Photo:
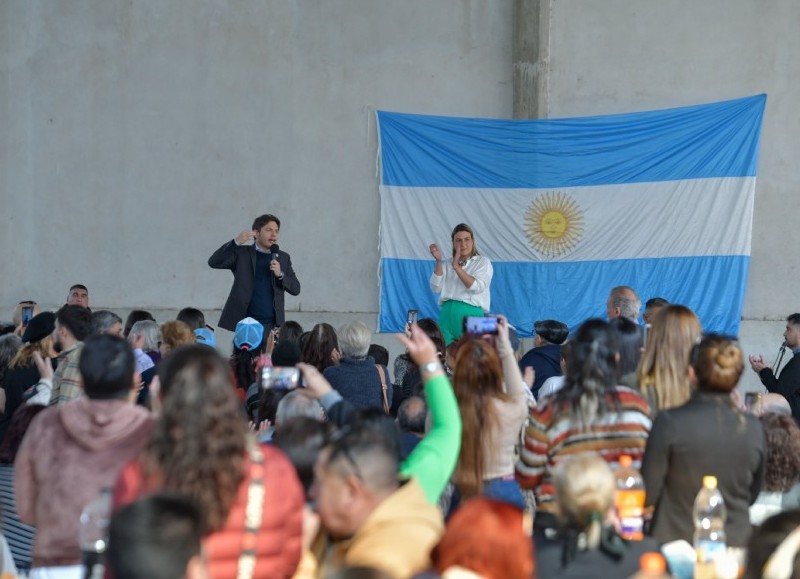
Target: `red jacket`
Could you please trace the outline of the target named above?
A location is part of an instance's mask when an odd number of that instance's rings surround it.
[[[257,537],[254,579],[291,578],[300,560],[302,536],[302,516],[304,501],[304,494],[293,466],[281,451],[271,446],[261,445],[264,461],[265,497],[263,503],[261,527]],[[241,485],[224,527],[205,538],[204,546],[212,579],[236,578],[244,531],[244,518],[250,481],[251,461],[247,456],[244,466],[246,476]],[[157,485],[143,480],[140,461],[136,459],[128,463],[121,471],[114,493],[114,507],[118,508],[144,495],[160,490]]]

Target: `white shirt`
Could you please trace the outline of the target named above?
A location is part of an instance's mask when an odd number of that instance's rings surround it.
[[[440,293],[439,305],[448,300],[460,301],[480,308],[485,312],[490,312],[490,285],[493,274],[493,269],[489,259],[479,254],[468,259],[463,268],[464,272],[474,278],[472,286],[467,288],[453,269],[451,260],[443,260],[443,276],[437,276],[434,271],[430,278],[430,287],[433,293]]]
[[[549,378],[544,381],[538,392],[539,398],[539,405],[541,406],[545,400],[563,388],[565,381],[565,377],[563,376],[554,376]]]

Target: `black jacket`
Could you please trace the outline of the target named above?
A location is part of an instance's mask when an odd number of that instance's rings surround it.
[[[647,505],[655,507],[652,529],[653,536],[661,543],[682,539],[692,543],[694,530],[692,510],[695,498],[702,486],[702,478],[706,475],[715,475],[728,512],[725,528],[729,547],[744,547],[752,531],[748,508],[756,499],[763,485],[766,463],[766,444],[762,427],[756,416],[741,413],[733,405],[728,394],[699,391],[683,406],[661,411],[656,417],[649,436],[642,464],[642,474],[645,484]]]
[[[789,402],[792,412],[792,414],[796,421],[800,422],[800,360],[796,354],[787,363],[780,373],[780,377],[776,378],[771,368],[765,368],[759,373],[759,377],[768,391],[782,395]]]
[[[208,266],[217,269],[230,269],[234,276],[234,282],[222,312],[218,325],[230,331],[235,331],[236,324],[242,319],[246,317],[248,307],[252,296],[255,278],[256,256],[255,245],[236,245],[235,241],[231,240],[219,248],[208,260]],[[285,322],[284,305],[284,291],[295,296],[300,293],[300,284],[292,267],[291,259],[288,253],[279,250],[278,257],[283,275],[283,279],[278,279],[270,273],[273,287],[275,317],[277,327]]]

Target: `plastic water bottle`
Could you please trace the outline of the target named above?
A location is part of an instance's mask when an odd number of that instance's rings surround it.
[[[639,471],[632,466],[632,458],[627,455],[622,455],[619,460],[620,465],[615,474],[616,480],[615,506],[621,526],[621,537],[630,540],[642,540],[644,536],[644,516],[645,494],[644,481]]]
[[[722,495],[717,486],[717,479],[713,476],[704,476],[703,481],[703,486],[695,499],[693,513],[695,529],[694,538],[694,547],[696,552],[695,579],[703,579],[716,577],[715,563],[718,558],[723,558],[726,553],[726,539],[724,527],[727,513]]]
[[[104,488],[99,495],[88,504],[81,513],[79,535],[85,579],[102,578],[104,573],[104,557],[107,546],[108,532],[112,503],[112,489]]]

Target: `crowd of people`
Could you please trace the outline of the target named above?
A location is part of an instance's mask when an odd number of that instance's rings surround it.
[[[727,546],[747,548],[745,577],[791,577],[800,566],[800,447],[793,363],[786,375],[753,356],[749,362],[772,393],[743,405],[737,388],[746,360],[735,338],[703,333],[700,321],[689,307],[651,298],[643,312],[648,331],[638,322],[642,302],[630,286],[611,288],[606,319],[590,319],[573,329],[554,319],[536,322],[534,348],[523,353],[515,329],[501,313],[493,313],[494,325],[488,332],[465,332],[460,318],[487,314],[491,264],[477,252],[472,229],[462,223],[454,231],[452,260],[445,260],[434,244],[431,289],[444,294],[443,318],[413,321],[399,337],[405,351],[392,362],[363,322],[305,328],[284,314],[282,294],[301,291],[289,255],[277,248],[280,221],[268,214],[215,252],[208,265],[231,270],[235,280],[220,323],[233,331],[232,354],[222,357],[214,330],[198,308],[184,308],[174,320],[157,321],[149,311],[132,310],[125,321],[111,310],[91,311],[86,286],[70,287],[66,304],[55,312],[41,311],[33,300],[20,302],[11,331],[0,338],[0,484],[2,571],[43,578],[84,577],[88,546],[82,539],[82,511],[107,496],[110,522],[104,556],[109,577],[126,578],[436,578],[629,577],[640,569],[640,557],[675,541],[693,542],[692,507],[705,475],[715,475],[727,508]],[[641,470],[648,510],[647,535],[643,540],[624,539],[614,507],[615,473],[623,462]],[[788,348],[800,352],[800,316],[789,316],[785,337]]]

